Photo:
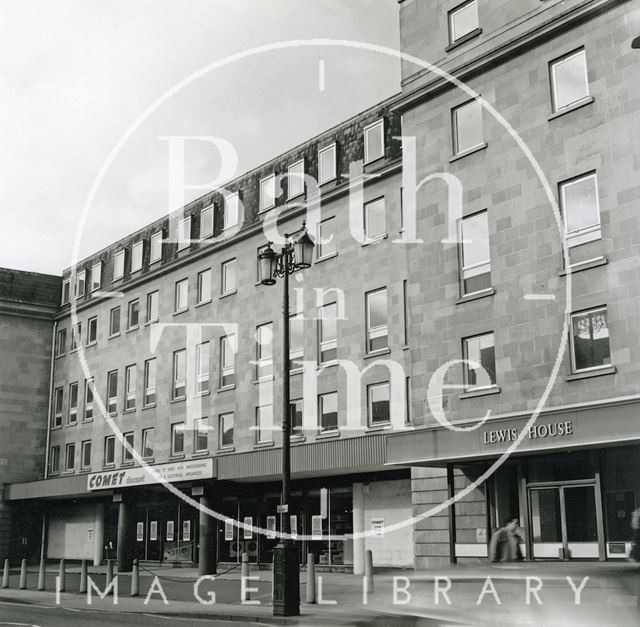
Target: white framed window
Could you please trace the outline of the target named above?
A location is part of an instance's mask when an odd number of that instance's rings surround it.
[[[69,303],[70,299],[70,279],[65,279],[62,284],[61,306]]]
[[[82,270],[76,274],[75,298],[79,298],[85,296],[86,286],[86,270]]]
[[[303,417],[304,413],[303,408],[303,398],[291,400],[290,405],[290,419],[291,435],[294,437],[299,437],[303,435]]]
[[[365,294],[366,320],[367,352],[369,353],[388,348],[388,301],[387,288],[382,288]]]
[[[320,394],[318,397],[318,406],[319,428],[321,432],[334,431],[338,430],[338,418],[337,395],[336,391],[325,394]]]
[[[200,238],[203,239],[213,236],[214,216],[214,209],[212,204],[208,206],[203,208],[200,213]]]
[[[141,241],[134,243],[132,247],[131,258],[131,273],[139,272],[142,268],[143,260],[143,253],[144,243],[141,239]]]
[[[188,309],[188,278],[175,282],[175,294],[174,311],[177,313]]]
[[[130,410],[135,409],[136,401],[136,383],[137,379],[136,364],[126,366],[125,371],[125,410]]]
[[[115,435],[105,437],[104,444],[104,466],[110,466],[115,464]]]
[[[152,234],[150,238],[150,264],[156,263],[161,260],[162,256],[162,252],[163,232],[160,230]]]
[[[128,463],[133,462],[134,458],[133,450],[134,450],[134,432],[128,432],[123,434],[122,459],[122,463]]]
[[[91,440],[84,440],[81,445],[81,468],[85,470],[90,469],[91,465],[91,460],[92,444]]]
[[[265,405],[256,408],[256,444],[272,442],[273,422],[273,405]]]
[[[64,355],[66,351],[66,336],[67,332],[66,329],[59,329],[56,334],[56,341],[55,356],[59,357]]]
[[[80,322],[72,326],[71,333],[71,351],[77,350],[81,344],[81,336],[82,326]]]
[[[472,100],[457,107],[452,110],[453,142],[453,150],[456,155],[464,153],[484,145],[483,120],[482,104],[477,100]]]
[[[102,280],[102,262],[98,262],[93,264],[91,270],[91,291],[93,292],[98,290],[101,288]]]
[[[55,389],[54,394],[54,412],[53,427],[58,427],[62,426],[63,406],[63,401],[64,391],[62,387],[60,387]]]
[[[368,423],[370,427],[385,425],[390,423],[390,387],[388,382],[385,382],[367,386],[368,419]]]
[[[319,329],[319,363],[327,363],[337,360],[337,303],[333,302],[322,306],[319,311],[318,325]]]
[[[302,313],[299,312],[291,315],[289,319],[290,331],[290,372],[296,372],[303,369],[304,349],[304,319]]]
[[[318,223],[318,229],[316,245],[317,255],[318,260],[326,258],[336,254],[336,219],[334,215],[330,217],[326,218]]]
[[[197,304],[202,304],[211,301],[211,293],[212,275],[211,268],[198,273],[197,278]]]
[[[221,294],[224,295],[231,294],[235,292],[237,288],[236,266],[236,259],[234,258],[222,263],[221,268]]]
[[[256,380],[259,380],[271,377],[273,374],[273,323],[269,322],[256,327]]]
[[[305,164],[304,159],[302,159],[288,166],[287,172],[288,188],[288,199],[293,199],[305,193]]]
[[[208,434],[209,428],[207,416],[193,421],[195,422],[194,437],[194,452],[204,452],[208,450]]]
[[[94,387],[94,382],[93,378],[85,379],[84,394],[84,404],[83,421],[89,421],[93,419]]]
[[[74,470],[75,466],[75,443],[69,443],[66,445],[65,464],[65,471],[70,472]]]
[[[575,313],[571,315],[571,342],[572,372],[586,371],[611,365],[611,360],[608,323],[607,306]]]
[[[119,371],[115,370],[108,373],[107,378],[107,408],[108,412],[112,414],[117,412],[118,381],[118,372]]]
[[[191,241],[191,217],[187,216],[178,222],[178,239],[177,250],[180,251],[184,250],[190,247]]]
[[[184,422],[178,422],[171,425],[171,455],[180,455],[184,454],[184,433],[185,427]]]
[[[384,157],[385,148],[384,141],[384,119],[380,119],[364,128],[364,150],[365,164],[370,163]]]
[[[386,236],[385,211],[385,199],[383,197],[364,204],[364,230],[366,239],[371,240],[380,238]]]
[[[120,334],[120,323],[121,311],[119,306],[110,309],[109,337],[112,337]]]
[[[580,49],[552,62],[550,66],[553,106],[553,110],[557,112],[576,104],[589,97],[589,86],[587,69],[586,54],[584,49]]]
[[[78,409],[79,391],[79,386],[78,382],[74,382],[69,385],[69,399],[68,420],[68,424],[76,424],[77,422]]]
[[[219,448],[223,449],[226,448],[233,447],[234,443],[234,415],[232,411],[227,413],[223,413],[219,415]]]
[[[139,299],[134,299],[128,303],[127,318],[127,330],[133,330],[139,327]]]
[[[88,319],[87,328],[87,346],[93,345],[97,343],[97,331],[98,321],[97,317],[92,317]]]
[[[476,0],[470,0],[453,9],[449,14],[449,23],[450,43],[452,44],[460,40],[471,33],[479,29],[478,5]]]
[[[186,349],[181,349],[173,353],[173,375],[172,398],[175,399],[180,399],[185,398],[186,394]]]
[[[473,294],[491,287],[491,270],[488,216],[489,211],[485,210],[463,218],[459,222],[460,259],[461,291],[463,295]]]
[[[113,281],[116,281],[122,279],[124,275],[125,262],[125,258],[126,250],[120,250],[114,255],[113,268]]]
[[[51,447],[50,456],[50,474],[59,474],[60,452],[60,447],[57,445]]]
[[[156,358],[152,358],[145,361],[144,376],[144,406],[151,406],[155,404],[156,400]]]
[[[196,345],[196,363],[197,385],[196,392],[201,394],[209,391],[210,377],[210,345],[208,341]]]
[[[464,377],[464,383],[466,391],[488,388],[495,386],[496,381],[495,345],[494,332],[463,339]]]
[[[235,361],[236,339],[235,334],[221,337],[220,356],[220,387],[224,388],[235,384]]]
[[[148,459],[153,457],[154,453],[154,428],[147,428],[142,431],[142,446],[143,458]]]
[[[233,193],[224,197],[223,218],[223,227],[225,230],[237,226],[239,222],[239,197],[238,193]]]
[[[600,239],[602,238],[598,193],[597,176],[595,172],[560,183],[560,198],[562,207],[567,244],[570,248],[576,246]]]
[[[259,209],[261,212],[269,209],[275,206],[276,194],[276,174],[272,174],[260,180],[259,187]]]
[[[335,143],[318,150],[318,184],[320,185],[335,180],[337,177],[337,144]]]
[[[159,291],[155,291],[147,294],[146,311],[146,323],[151,323],[159,321]]]

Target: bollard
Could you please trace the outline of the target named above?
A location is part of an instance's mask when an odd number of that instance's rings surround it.
[[[242,555],[241,572],[242,581],[246,581],[245,578],[249,576],[249,559],[248,555],[245,551]],[[250,596],[249,592],[245,589],[245,593],[244,598],[240,601],[246,601],[250,600]]]
[[[65,583],[66,585],[65,579],[66,571],[65,566],[65,562],[64,558],[60,560],[59,569],[59,583],[58,588],[59,592],[65,592]]]
[[[5,558],[4,565],[3,575],[2,582],[2,588],[8,588],[9,586],[9,560]]]
[[[88,573],[87,562],[84,558],[81,563],[81,568],[79,588],[79,594],[83,594],[87,592],[87,579]]]
[[[22,559],[21,561],[20,574],[19,585],[19,589],[23,590],[26,589],[26,574],[27,576],[26,567],[26,559]]]
[[[372,550],[367,550],[365,554],[365,578],[367,589],[367,591],[369,594],[374,592],[373,563]]]
[[[316,595],[316,586],[315,563],[315,555],[312,553],[308,553],[307,570],[306,595],[306,602],[309,604],[314,604],[317,602]]]
[[[138,560],[134,558],[133,562],[131,578],[131,596],[134,597],[139,596],[139,567]]]
[[[45,590],[45,561],[43,556],[40,561],[38,580],[38,590],[41,591]]]

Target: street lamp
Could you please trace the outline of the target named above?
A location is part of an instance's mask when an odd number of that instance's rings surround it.
[[[285,242],[279,255],[274,251],[270,241],[265,249],[259,253],[258,258],[261,284],[269,286],[276,284],[276,278],[283,278],[283,375],[282,458],[282,492],[279,512],[282,517],[281,529],[284,536],[274,549],[274,569],[273,612],[274,616],[297,616],[300,612],[299,578],[300,576],[298,552],[290,536],[291,531],[289,511],[290,481],[291,470],[290,465],[290,354],[289,275],[298,270],[309,268],[312,260],[314,244],[303,221],[302,229],[294,233],[285,235]]]

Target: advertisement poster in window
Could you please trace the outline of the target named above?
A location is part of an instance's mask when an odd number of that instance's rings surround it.
[[[243,538],[246,540],[252,539],[253,535],[252,526],[252,517],[248,516],[250,517],[244,517],[243,522],[245,527],[244,528]]]
[[[138,522],[136,527],[137,531],[136,536],[137,536],[137,540],[138,542],[142,542],[144,538],[144,523],[142,522]]]
[[[295,515],[290,515],[290,531],[291,535],[293,538],[297,538],[298,531],[297,522],[297,516]]]
[[[234,537],[234,529],[233,520],[229,519],[225,519],[225,541],[233,541]]]
[[[312,515],[312,539],[316,540],[318,539],[322,539],[322,515]]]
[[[374,537],[384,537],[384,518],[371,518],[371,528],[373,532]]]
[[[267,516],[266,526],[267,530],[267,534],[266,535],[267,539],[276,539],[276,516]]]
[[[174,521],[167,521],[166,536],[166,541],[170,542],[174,541]]]
[[[156,520],[150,522],[150,526],[149,539],[152,541],[157,541],[157,534],[158,524]]]

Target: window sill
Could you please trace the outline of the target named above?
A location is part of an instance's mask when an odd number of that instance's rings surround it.
[[[142,460],[147,464],[151,464],[155,462],[155,458],[153,457],[143,457]]]
[[[317,369],[335,367],[339,365],[338,359],[326,362],[320,362],[317,367]]]
[[[183,402],[185,402],[186,398],[187,397],[180,397],[178,398],[172,399],[170,402],[170,404],[175,404]]]
[[[389,234],[385,233],[380,235],[369,238],[365,241],[361,243],[361,247],[364,247],[377,244],[388,238],[388,235]]]
[[[131,333],[129,332],[137,331],[139,328],[139,326],[137,325],[126,329],[126,333]]]
[[[108,336],[108,338],[109,340],[114,339],[120,336],[120,334],[119,332]]]
[[[87,474],[91,472],[91,469],[89,468],[83,468],[79,470],[79,474]]]
[[[387,355],[391,353],[391,349],[389,347],[375,351],[370,352],[363,355],[362,359],[366,360],[368,359],[372,359],[380,356]]]
[[[222,454],[226,454],[235,452],[235,447],[231,446],[226,446],[224,447],[220,447],[217,452],[219,455]]]
[[[611,375],[616,374],[617,370],[615,366],[609,365],[578,372],[576,372],[566,376],[565,381],[573,381],[596,377],[600,376]]]
[[[134,461],[132,460],[128,461],[124,461],[119,465],[122,467],[133,467],[134,465]]]
[[[194,458],[203,458],[209,456],[209,451],[207,450],[203,450],[201,451],[197,451],[193,452],[191,457]]]
[[[487,149],[488,145],[486,142],[483,143],[471,148],[464,151],[456,154],[449,158],[449,163],[452,163],[471,155],[481,151]]]
[[[316,433],[316,440],[321,439],[332,439],[339,438],[340,436],[340,431],[336,430],[333,430],[329,431]]]
[[[315,263],[321,263],[337,257],[338,256],[338,252],[334,252],[321,257],[316,259]]]
[[[478,37],[483,33],[482,28],[476,28],[470,32],[451,43],[445,48],[445,52],[447,53],[461,46]]]
[[[236,294],[237,293],[237,289],[222,294],[219,296],[219,300],[229,297]]]
[[[287,204],[292,202],[293,201],[299,201],[304,199],[306,194],[305,195],[305,191],[302,191],[293,196],[288,196],[287,199]]]
[[[183,460],[185,459],[185,455],[184,453],[180,453],[178,454],[171,454],[169,457],[169,461],[178,461]]]
[[[194,393],[194,397],[198,398],[201,397],[209,396],[211,393],[210,389],[205,391]]]
[[[109,416],[112,417],[116,417],[118,416],[118,412],[116,411],[111,411],[110,413],[109,411]]]
[[[571,112],[575,111],[581,108],[594,103],[594,96],[588,96],[560,110],[554,112],[547,117],[548,121],[551,121]]]
[[[224,386],[218,388],[218,392],[222,392],[234,390],[236,388],[236,384],[233,384]]]
[[[160,259],[150,260],[149,263],[149,267],[150,267],[161,262],[161,257]]]
[[[187,307],[176,311],[172,314],[174,317],[184,313],[187,312],[188,312],[189,308]]]
[[[110,463],[108,464],[104,464],[103,467],[104,470],[113,470],[115,467],[115,463]]]
[[[291,435],[290,438],[290,442],[292,445],[304,443],[306,442],[306,437],[301,435]]]
[[[272,447],[274,446],[274,442],[272,441],[268,441],[270,442],[260,442],[253,445],[254,450],[255,449],[259,449]]]
[[[75,470],[73,469],[69,469],[71,470],[66,470],[62,472],[63,476],[67,476],[75,474]]]
[[[59,359],[65,356],[67,354],[65,353],[60,353],[62,354],[55,355],[54,359]]]
[[[559,272],[559,276],[563,277],[570,273],[573,274],[582,271],[602,266],[608,264],[608,258],[603,256],[582,262],[569,266],[569,268],[564,269]]]
[[[97,341],[94,341],[86,344],[86,348],[93,347],[97,345]]]
[[[151,403],[153,404],[144,405],[142,408],[142,410],[147,410],[156,408],[156,403]]]
[[[126,414],[131,414],[136,412],[136,408],[135,407],[133,408],[127,409],[122,412],[124,416]]]
[[[213,299],[209,299],[204,301],[203,301],[196,304],[195,307],[198,308],[208,304],[211,304],[212,300]]]
[[[370,426],[366,428],[365,428],[364,432],[367,433],[374,433],[389,430],[391,429],[391,426],[390,422],[389,422],[379,425]]]
[[[487,288],[487,289],[472,293],[461,297],[456,300],[456,305],[458,305],[488,297],[494,296],[496,292],[494,288]]]
[[[385,155],[384,154],[368,161],[364,161],[363,164],[365,168],[368,167],[381,164],[379,163],[385,159]]]
[[[267,376],[256,379],[253,381],[254,385],[258,385],[262,383],[273,381],[275,379],[274,375],[271,375]]]
[[[78,425],[77,421],[73,421],[75,422],[68,422],[66,426],[69,427],[74,427]]]
[[[150,325],[155,324],[159,322],[159,318],[156,319],[147,321],[144,324],[145,327],[152,326]]]
[[[304,368],[296,368],[298,369],[290,370],[289,375],[292,376],[294,376],[305,373],[304,372]]]
[[[483,388],[484,389],[471,390],[460,395],[459,398],[464,399],[475,398],[489,395],[498,394],[501,392],[501,388],[497,386],[491,386],[493,387]]]
[[[93,418],[86,418],[82,420],[82,423],[89,423],[93,422]]]

